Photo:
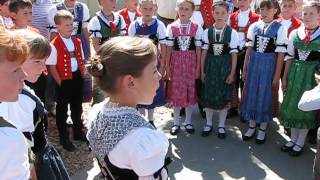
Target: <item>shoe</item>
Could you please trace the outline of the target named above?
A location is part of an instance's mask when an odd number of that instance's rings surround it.
[[[290,156],[296,157],[301,155],[303,150],[303,147],[302,147],[298,145],[296,143],[294,147],[296,146],[300,148],[300,150],[298,151],[294,150],[294,149],[293,147],[292,149],[289,153]]]
[[[225,128],[223,127],[218,127],[218,138],[223,139],[227,138],[226,137],[226,135]],[[219,130],[219,129],[223,129],[224,131],[224,133],[220,133]]]
[[[227,118],[230,118],[238,116],[238,112],[236,108],[233,108],[229,109],[227,116]]]
[[[149,121],[150,124],[156,129],[157,129],[154,123],[154,121]]]
[[[205,125],[201,134],[201,136],[205,137],[209,136],[212,132],[213,126],[211,125]],[[206,130],[206,127],[210,128],[208,129],[210,130]]]
[[[250,136],[243,135],[242,137],[243,141],[247,141],[251,139],[255,136],[256,132],[255,130],[254,133]],[[249,127],[249,129],[254,129],[254,131],[256,127]]]
[[[81,133],[74,134],[73,139],[77,141],[81,141],[86,142],[88,141],[84,132],[79,132]]]
[[[64,149],[70,152],[74,151],[76,149],[72,142],[68,139],[66,139],[61,141],[60,142],[60,143]]]
[[[180,126],[176,125],[175,125],[171,128],[170,133],[172,135],[177,135],[180,130]]]
[[[195,130],[192,124],[187,124],[184,126],[186,131],[188,132],[186,133],[193,134],[195,133]]]
[[[292,151],[292,150],[295,145],[296,144],[291,141],[289,142],[293,143],[293,145],[291,146],[289,146],[284,145],[279,149],[283,152],[288,152]]]
[[[263,144],[265,142],[266,138],[266,134],[265,133],[264,139],[260,139],[256,138],[256,142],[255,140],[256,144]],[[266,131],[262,129],[261,129],[258,130],[264,132]],[[258,134],[259,134],[259,133],[258,132]]]

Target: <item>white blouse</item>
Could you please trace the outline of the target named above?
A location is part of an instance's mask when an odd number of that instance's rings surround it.
[[[320,109],[320,85],[317,85],[316,87],[309,91],[305,91],[302,96],[299,102],[298,107],[300,110],[305,111],[311,111],[315,110]]]
[[[229,54],[234,53],[238,53],[239,40],[238,36],[237,31],[236,32],[233,28],[231,34],[231,39],[229,44],[230,50]],[[208,50],[209,48],[208,30],[209,29],[206,29],[203,34],[202,37],[203,44],[202,49]],[[216,29],[217,33],[221,32],[221,30]]]

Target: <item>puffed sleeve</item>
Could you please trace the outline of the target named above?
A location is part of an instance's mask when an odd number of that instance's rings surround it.
[[[229,45],[230,47],[230,53],[238,53],[239,41],[238,33],[233,29],[232,28],[231,36],[231,40]]]
[[[57,51],[54,45],[50,44],[51,48],[51,52],[50,55],[46,61],[46,65],[56,65],[57,63]]]
[[[120,35],[126,35],[126,24],[122,15],[119,14],[121,23],[120,31]]]
[[[82,28],[87,28],[89,20],[90,20],[90,15],[88,7],[86,4],[82,3],[83,7],[83,19]]]
[[[164,23],[159,20],[157,20],[158,22],[158,27],[157,31],[159,36],[159,43],[162,44],[166,44],[166,28],[164,24]]]
[[[203,32],[202,36],[202,40],[203,46],[202,44],[202,49],[208,50],[209,46],[208,31],[208,29],[207,29]]]
[[[97,17],[98,16],[96,16],[92,18],[89,22],[87,27],[88,31],[90,34],[90,38],[96,37],[97,38],[102,38],[101,31],[100,33],[101,27],[101,26]]]
[[[313,89],[309,91],[305,91],[302,96],[298,104],[298,108],[303,111],[311,111],[315,110],[320,109],[320,86],[318,85]]]
[[[202,45],[202,39],[203,29],[199,24],[196,32],[195,40],[195,44],[197,47],[201,47]]]
[[[275,52],[277,52],[286,53],[287,51],[288,38],[287,37],[287,28],[286,28],[282,25],[281,25],[277,33],[276,47]]]
[[[54,17],[57,12],[57,9],[55,5],[51,6],[51,7],[48,12],[48,18],[49,28],[49,32],[57,32],[56,25],[54,21]]]
[[[254,23],[249,26],[247,34],[247,38],[246,47],[253,47],[255,38],[254,29],[254,27],[256,23]]]
[[[167,39],[167,46],[174,46],[174,39],[172,29],[172,24],[169,24],[167,27],[166,33]]]
[[[136,21],[134,21],[129,25],[128,32],[128,36],[135,36],[136,32],[136,28],[135,27]]]
[[[131,169],[140,177],[147,176],[151,176],[160,169],[164,166],[164,160],[168,149],[169,143],[165,135],[158,131],[151,129],[142,127],[144,128],[138,128],[129,132],[127,136],[119,142],[113,150],[109,153],[108,157],[111,163],[116,166],[120,168],[124,168]]]
[[[290,32],[290,34],[287,47],[287,52],[285,58],[285,60],[289,60],[294,58],[294,47],[293,40],[295,33],[296,35],[297,30],[293,30],[291,34]]]

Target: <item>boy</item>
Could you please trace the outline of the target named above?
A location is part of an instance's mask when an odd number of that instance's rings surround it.
[[[239,87],[241,92],[243,91],[244,82],[241,80],[243,63],[244,63],[246,49],[245,44],[247,40],[247,33],[250,25],[255,22],[259,20],[259,15],[254,12],[250,9],[250,6],[251,0],[237,0],[236,3],[239,9],[235,12],[231,14],[230,21],[230,26],[238,32],[239,42],[239,50],[237,63],[236,76],[235,86],[236,88],[236,92],[233,98],[234,99],[238,102],[238,93]],[[232,107],[229,111],[229,116],[236,115],[237,113],[236,109],[237,105],[234,106],[236,107]]]
[[[35,28],[31,27],[32,23],[32,2],[29,0],[10,0],[9,3],[9,9],[11,17],[14,23],[13,29],[28,29],[34,32],[39,33],[41,32]]]
[[[9,3],[9,0],[0,0],[0,14],[3,18],[3,20],[5,28],[10,29],[13,27],[13,22],[10,16],[10,12],[8,7]]]
[[[141,13],[137,8],[138,4],[138,0],[124,0],[126,4],[127,7],[120,10],[119,13],[123,17],[126,24],[126,34],[128,34],[128,29],[132,21],[133,22],[137,17],[141,17],[142,16]]]
[[[76,36],[81,39],[82,43],[82,48],[84,52],[84,56],[87,60],[90,56],[89,35],[88,31],[87,30],[87,25],[90,18],[89,10],[86,4],[79,2],[75,0],[63,0],[50,8],[48,14],[48,20],[50,25],[49,28],[50,36],[50,40],[54,39],[57,34],[57,28],[54,19],[55,14],[60,10],[66,10],[68,11],[74,16],[73,29],[72,35]]]
[[[83,78],[85,71],[83,60],[83,53],[81,45],[81,40],[75,37],[72,37],[73,21],[73,15],[69,11],[61,10],[56,13],[54,20],[57,27],[57,32],[59,33],[52,41],[52,53],[47,62],[50,71],[57,84],[56,93],[57,91],[56,120],[60,138],[60,142],[64,149],[74,152],[75,148],[70,140],[68,135],[66,122],[67,118],[68,105],[70,105],[71,117],[73,124],[73,138],[76,140],[86,141],[86,137],[82,130],[83,126],[81,121],[82,109],[82,98],[84,78]]]

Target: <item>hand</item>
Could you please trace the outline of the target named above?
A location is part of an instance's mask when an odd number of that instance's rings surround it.
[[[164,78],[166,74],[166,68],[162,65],[161,64],[159,71],[162,76],[162,78]]]
[[[281,87],[284,95],[286,92],[287,85],[287,81],[286,80],[282,80],[282,84],[281,82],[282,87]]]
[[[234,73],[233,75],[232,73],[227,77],[226,82],[228,84],[232,84],[235,79]]]
[[[205,82],[205,73],[203,71],[201,74],[201,78],[202,82]]]
[[[165,68],[166,74],[165,78],[168,80],[172,79],[171,78],[171,75],[170,66],[167,65]]]
[[[57,81],[57,85],[60,87],[62,82],[61,79]]]
[[[247,68],[244,67],[242,71],[242,81],[245,81],[247,76]]]

